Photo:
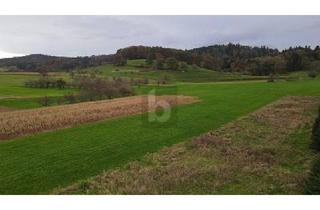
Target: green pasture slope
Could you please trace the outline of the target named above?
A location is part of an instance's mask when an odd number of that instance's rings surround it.
[[[293,95],[315,95],[320,96],[320,80],[315,80],[303,81],[268,83],[197,84],[181,84],[177,86],[178,94],[197,96],[202,100],[200,102],[175,108],[178,117],[168,126],[157,127],[151,126],[139,115],[107,121],[92,123],[73,128],[66,129],[0,142],[0,194],[43,194],[50,193],[54,187],[66,186],[85,178],[96,175],[103,171],[111,168],[124,166],[128,161],[140,159],[147,153],[154,152],[165,146],[169,146],[176,143],[189,140],[193,137],[222,125],[259,108],[284,96]],[[172,87],[159,87],[158,94],[174,93]],[[147,93],[152,86],[137,88],[138,93]]]
[[[24,87],[24,83],[29,80],[35,80],[40,76],[36,73],[29,73],[31,72],[23,73],[16,73],[0,72],[0,106],[3,106],[13,108],[32,108],[39,107],[38,99],[39,97],[48,96],[52,97],[55,96],[63,96],[68,90],[50,89],[30,88]],[[57,78],[64,77],[66,76],[61,74],[62,75],[56,75]]]
[[[146,66],[144,59],[138,59],[136,60],[128,60],[128,64],[124,66],[115,66],[111,64],[108,64],[97,67],[85,69],[89,71],[98,69],[102,72],[101,77],[111,78],[115,77],[139,79],[143,80],[147,78],[151,84],[157,84],[159,79],[161,81],[165,80],[168,84],[183,83],[199,83],[225,81],[237,81],[241,80],[243,81],[252,80],[250,81],[258,80],[262,81],[267,79],[269,77],[263,76],[257,76],[243,75],[236,73],[232,73],[215,71],[202,68],[194,68],[189,65],[186,71],[158,70],[151,69],[151,66]],[[46,89],[34,88],[28,88],[24,87],[24,83],[29,80],[37,79],[40,75],[35,72],[7,72],[3,70],[0,70],[0,106],[18,109],[24,109],[42,107],[39,103],[39,97],[47,96],[55,98],[60,97],[73,90]],[[64,72],[54,72],[50,74],[57,78],[63,78],[68,81],[70,78],[68,74]]]
[[[128,78],[141,79],[148,78],[150,83],[155,83],[159,80],[166,79],[168,83],[185,82],[206,82],[223,81],[246,80],[259,80],[266,79],[269,77],[244,75],[233,73],[222,72],[210,70],[202,68],[194,68],[189,65],[186,71],[159,70],[155,70],[150,67],[145,65],[145,59],[139,59],[137,60],[128,60],[127,65],[123,66],[115,66],[111,64],[107,64],[102,66],[91,68],[89,69],[99,69],[104,76],[111,77],[119,77]]]
[[[108,78],[116,77],[140,79],[148,78],[150,83],[157,83],[158,79],[162,80],[165,79],[167,83],[187,82],[206,82],[219,81],[242,80],[249,80],[266,79],[266,77],[259,77],[214,71],[201,68],[193,69],[190,65],[187,71],[183,72],[164,70],[155,70],[150,67],[140,67],[146,63],[144,59],[139,60],[129,60],[127,65],[119,67],[109,64],[97,67],[86,69],[89,71],[95,69],[99,69],[102,73],[101,77],[110,77]],[[10,72],[0,71],[0,106],[19,109],[37,108],[41,106],[39,103],[39,97],[47,96],[52,97],[60,97],[73,90],[46,89],[34,88],[28,88],[24,87],[24,83],[29,80],[33,80],[38,78],[40,74],[33,72]],[[52,75],[57,78],[63,78],[67,80],[70,79],[68,73],[58,72],[52,73]]]

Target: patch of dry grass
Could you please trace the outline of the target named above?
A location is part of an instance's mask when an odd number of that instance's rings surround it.
[[[148,111],[154,111],[152,108],[152,104],[148,104],[147,96],[133,96],[135,97],[130,97],[92,102],[87,102],[75,104],[44,108],[6,112],[0,112],[0,139],[9,139],[18,136],[61,128],[69,127],[85,123],[108,119],[142,113]],[[158,96],[150,103],[155,103],[158,101],[165,101],[172,106],[180,104],[188,104],[197,101],[194,97],[186,96]],[[150,109],[146,108],[150,105]]]
[[[316,156],[311,150],[305,149],[304,145],[309,145],[309,138],[296,139],[295,133],[302,131],[309,133],[314,116],[313,114],[319,102],[318,98],[310,97],[288,97],[269,105],[253,113],[234,122],[230,123],[219,129],[202,135],[189,142],[180,144],[164,149],[159,152],[147,155],[142,161],[131,163],[125,168],[107,171],[100,175],[65,188],[55,190],[54,194],[302,194],[305,182],[313,160]]]

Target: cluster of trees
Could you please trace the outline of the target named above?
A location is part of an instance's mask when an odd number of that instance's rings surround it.
[[[88,101],[93,101],[106,99],[110,99],[120,97],[124,97],[133,95],[133,90],[129,83],[120,79],[114,81],[110,81],[102,78],[92,78],[88,77],[86,78],[81,78],[81,80],[77,81],[80,89],[78,93],[71,93],[64,96],[65,100],[69,103],[81,102]]]
[[[168,48],[156,47],[134,46],[118,50],[114,57],[113,63],[117,66],[123,66],[127,64],[127,60],[138,59],[146,59],[146,66],[153,66],[154,69],[163,70],[163,69],[178,70],[182,71],[187,70],[188,64],[187,66],[187,61],[191,58],[188,54],[181,50],[174,49]]]
[[[119,49],[116,54],[121,54],[124,58],[129,59],[146,59],[153,60],[155,59],[157,54],[161,54],[164,58],[173,57],[180,61],[186,61],[184,62],[190,61],[190,63],[192,58],[191,54],[184,50],[175,49],[171,48],[156,47],[138,46],[130,46],[132,47],[122,48],[124,49]]]
[[[109,79],[99,76],[99,72],[92,71],[90,72],[80,70],[76,71],[73,71],[71,76],[72,80],[68,82],[62,79],[55,79],[52,75],[43,73],[38,80],[27,81],[24,85],[28,87],[39,88],[61,88],[61,89],[66,87],[75,89],[79,90],[76,93],[74,92],[67,94],[63,97],[51,97],[45,96],[39,99],[39,103],[43,106],[48,106],[52,104],[63,104],[99,100],[130,96],[134,94],[131,82],[120,78],[121,77]],[[139,81],[140,82],[146,82],[144,81]]]
[[[116,55],[118,63],[116,64],[125,65],[127,59],[146,59],[146,65],[152,65],[156,69],[186,70],[188,65],[192,64],[201,67],[214,70],[237,72],[254,75],[262,75],[279,74],[287,72],[305,70],[311,70],[320,71],[320,50],[319,46],[311,50],[311,46],[291,48],[281,51],[263,46],[261,47],[253,47],[230,43],[226,45],[216,45],[188,50],[180,50],[168,48],[139,46],[132,46],[118,50]]]
[[[165,58],[160,54],[156,54],[155,60],[154,61],[149,59],[145,60],[148,65],[153,65],[153,68],[156,69],[161,70],[165,69],[177,71],[185,71],[188,69],[188,65],[186,62],[177,60],[176,58],[172,57]]]
[[[117,53],[113,58],[113,64],[116,66],[123,66],[127,64],[127,58],[124,57],[121,53]]]
[[[215,57],[226,58],[240,57],[241,58],[250,58],[266,56],[270,56],[279,54],[279,51],[276,49],[269,48],[265,46],[257,47],[246,46],[238,44],[234,44],[230,43],[226,45],[215,45],[206,47],[202,47],[189,50],[189,52],[195,53],[198,54],[208,54]]]
[[[241,68],[245,73],[256,75],[280,74],[289,72],[300,71],[309,71],[309,74],[312,78],[312,75],[316,76],[316,74],[320,72],[320,48],[318,47],[313,49],[309,46],[302,47],[290,48],[285,50],[281,52],[276,55],[263,56],[250,59],[240,60],[237,64],[239,65],[238,68],[230,68],[233,70],[241,72]]]
[[[26,87],[37,88],[57,88],[61,89],[65,88],[67,83],[64,79],[60,78],[61,79],[56,79],[48,77],[40,77],[40,79],[36,80],[31,80],[26,82],[25,85]]]
[[[170,68],[174,70],[178,69],[179,62],[182,62],[183,69],[188,64],[194,64],[201,67],[218,70],[225,69],[229,69],[233,66],[236,66],[240,59],[242,61],[257,57],[278,55],[279,51],[275,49],[271,49],[266,47],[254,47],[244,46],[237,44],[229,44],[227,45],[217,45],[206,47],[197,48],[190,50],[181,50],[169,48],[155,47],[137,46],[133,46],[126,48],[121,49],[117,51],[117,55],[125,60],[126,59],[146,59],[146,64],[154,64],[157,69],[161,69],[165,68],[166,62],[169,69]]]
[[[106,55],[78,57],[61,57],[51,56],[39,54],[33,54],[25,56],[12,58],[0,59],[0,67],[5,67],[12,71],[32,71],[36,72],[45,71],[69,71],[73,69],[79,69],[97,66],[107,63],[113,63],[113,55]]]

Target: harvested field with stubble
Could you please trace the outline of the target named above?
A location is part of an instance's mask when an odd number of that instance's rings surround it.
[[[164,101],[171,106],[175,106],[179,104],[189,104],[197,101],[196,97],[184,96],[174,96],[166,95],[164,96],[156,96],[154,101],[148,101],[148,96],[138,96],[115,99],[92,102],[87,102],[75,104],[28,110],[23,110],[7,112],[0,112],[0,140],[13,138],[19,136],[57,129],[75,126],[83,123],[92,122],[137,114],[149,111],[154,111],[155,106],[151,103],[156,103],[159,101]]]
[[[286,97],[255,112],[228,124],[219,129],[207,133],[195,138],[190,142],[181,143],[164,149],[156,153],[147,155],[140,161],[132,162],[125,167],[107,171],[93,178],[86,180],[65,188],[56,189],[53,194],[303,194],[305,182],[309,174],[312,165],[312,161],[316,159],[317,154],[309,148],[311,142],[310,137],[311,129],[320,100],[316,97]]]

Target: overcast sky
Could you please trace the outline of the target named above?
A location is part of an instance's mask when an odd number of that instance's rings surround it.
[[[303,45],[309,45],[313,46],[320,45],[320,16],[0,16],[0,57],[7,57],[37,53],[66,56],[76,56],[106,54],[115,53],[117,49],[128,46],[137,45],[159,46],[186,49],[216,44],[237,43],[258,46],[264,45],[281,49],[291,46]]]

